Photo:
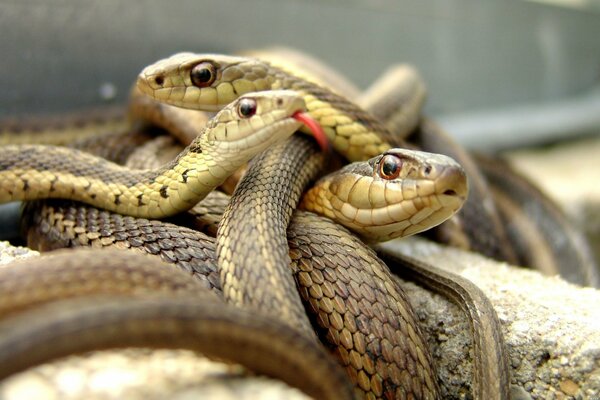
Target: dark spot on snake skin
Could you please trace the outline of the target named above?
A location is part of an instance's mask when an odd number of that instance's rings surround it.
[[[23,180],[23,190],[26,191],[30,188],[29,187],[28,180],[24,179]]]
[[[189,152],[200,154],[202,153],[202,149],[200,145],[201,144],[192,144],[189,149]]]
[[[119,205],[121,203],[120,200],[120,195],[122,194],[116,194],[115,196],[114,203],[115,205]]]
[[[143,202],[143,194],[139,194],[137,197],[138,201],[138,206],[142,206],[146,203]]]
[[[187,169],[182,173],[182,177],[183,183],[187,183],[188,177],[187,175],[190,170],[188,169]]]
[[[170,197],[169,196],[167,192],[168,187],[167,185],[163,185],[160,190],[160,193],[161,197],[166,198]]]
[[[91,199],[95,199],[97,195],[93,193],[90,195]]]

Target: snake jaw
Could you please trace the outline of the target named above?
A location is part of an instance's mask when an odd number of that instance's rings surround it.
[[[321,179],[305,194],[302,205],[305,209],[334,219],[370,242],[383,241],[418,233],[440,224],[456,213],[462,206],[468,194],[468,185],[464,170],[457,162],[447,156],[405,149],[392,149],[368,161],[350,164],[335,174]],[[382,165],[388,157],[397,158],[392,172],[389,165]]]

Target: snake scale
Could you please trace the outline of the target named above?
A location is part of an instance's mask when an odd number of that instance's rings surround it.
[[[308,214],[304,218],[304,222],[288,232],[297,232],[302,242],[293,242],[288,238],[291,247],[303,251],[293,256],[294,260],[313,275],[319,272],[321,285],[326,284],[320,274],[323,264],[332,268],[337,265],[337,270],[333,271],[325,269],[322,273],[328,275],[330,281],[348,282],[350,286],[344,289],[340,288],[351,303],[350,309],[344,310],[345,300],[332,300],[322,299],[323,293],[331,295],[337,291],[333,287],[316,288],[313,282],[316,278],[306,274],[302,280],[296,279],[299,286],[305,287],[304,300],[312,305],[314,313],[320,315],[316,319],[320,325],[326,324],[328,331],[326,336],[343,355],[342,360],[347,364],[352,376],[359,382],[363,391],[372,392],[377,396],[388,393],[395,387],[402,387],[405,391],[416,387],[419,393],[431,392],[434,379],[427,375],[427,385],[407,382],[400,385],[400,373],[386,378],[386,365],[367,372],[361,370],[361,356],[353,356],[353,352],[347,355],[347,347],[360,336],[359,332],[347,333],[357,329],[353,320],[363,320],[362,324],[366,337],[378,337],[395,347],[406,343],[404,328],[416,325],[408,304],[397,289],[388,288],[385,293],[378,293],[384,285],[373,282],[369,284],[366,279],[371,276],[384,276],[390,272],[369,252],[355,254],[361,243],[338,228]],[[52,237],[58,246],[71,245],[115,245],[115,239],[101,232],[120,232],[121,247],[131,247],[149,249],[154,253],[183,253],[182,249],[174,248],[164,249],[161,244],[151,241],[157,237],[152,233],[150,221],[138,220],[141,227],[125,229],[126,221],[132,225],[136,220],[116,214],[89,212],[87,208],[68,208],[55,210],[47,206],[41,210],[49,215],[39,215],[31,226],[38,227],[29,231],[29,243],[35,243]],[[395,360],[398,354],[410,354],[411,349],[425,349],[422,342],[409,344],[410,349],[384,352],[378,345],[368,349],[369,358],[362,351],[364,360],[387,360],[390,366],[399,365],[406,365],[407,361]],[[393,313],[384,313],[372,322],[373,315],[367,320],[360,310],[374,308],[374,301],[383,308],[392,307]],[[408,370],[430,371],[431,362],[424,359],[426,355],[422,354],[412,361],[416,365]],[[381,331],[370,327],[378,320],[385,324],[390,323],[397,331],[395,335],[389,330]],[[213,263],[210,273],[204,267],[202,271],[208,275],[208,280],[200,274],[199,278],[210,281],[210,277],[214,276],[216,267]],[[169,244],[178,243],[184,247],[189,246],[189,241],[181,239],[177,241],[168,237]],[[289,180],[294,170],[284,168],[276,172],[287,174],[283,177]],[[352,257],[349,260],[340,259],[340,250]],[[155,224],[156,228],[180,234],[176,229],[168,230]],[[322,310],[328,310],[338,316],[334,318]],[[343,309],[331,310],[333,304],[337,304]],[[57,220],[62,216],[68,217],[69,221]],[[127,237],[129,232],[138,234],[133,237]],[[398,316],[405,316],[406,321],[398,320]],[[320,254],[330,248],[330,254]],[[410,340],[417,340],[413,332]],[[365,284],[372,288],[366,292]],[[394,300],[388,305],[385,299]],[[305,232],[308,227],[314,228],[309,232]],[[402,393],[397,393],[398,397],[403,398]],[[36,213],[26,213],[35,217]],[[190,233],[182,228],[182,233]],[[54,247],[46,242],[45,246]],[[260,158],[255,164],[261,164]],[[152,243],[143,243],[149,239]],[[90,244],[90,237],[95,239]],[[379,270],[372,270],[379,265]],[[72,234],[81,231],[80,235]],[[295,140],[302,141],[302,137]],[[280,147],[285,150],[286,145]],[[344,276],[338,277],[343,272]]]
[[[333,224],[330,229],[317,220],[313,220],[310,214],[296,212],[288,231],[288,243],[290,247],[289,257],[292,261],[292,270],[303,269],[308,274],[300,275],[296,272],[296,284],[301,288],[300,293],[307,308],[313,308],[313,325],[318,326],[322,329],[327,331],[326,336],[336,346],[334,351],[338,357],[347,368],[354,382],[362,393],[368,396],[392,396],[400,398],[411,394],[419,398],[436,397],[435,380],[430,374],[426,379],[423,371],[431,371],[431,363],[427,356],[422,354],[411,354],[411,357],[418,367],[409,368],[410,371],[422,371],[410,377],[401,372],[395,373],[389,373],[395,369],[394,365],[406,365],[407,360],[395,359],[391,361],[394,357],[387,359],[391,364],[384,368],[378,369],[369,365],[369,361],[374,359],[365,355],[372,355],[375,349],[361,347],[360,342],[354,335],[361,330],[359,325],[353,328],[345,319],[340,320],[341,316],[333,318],[330,313],[326,319],[323,312],[327,310],[340,312],[337,297],[330,297],[326,294],[336,292],[337,288],[327,287],[321,287],[321,293],[314,285],[320,282],[334,282],[334,276],[334,272],[318,268],[321,264],[325,264],[332,268],[340,263],[339,249],[343,248],[342,242],[348,240],[338,238],[338,242],[327,241],[324,237],[320,237],[318,233],[327,232],[328,238],[335,237],[341,229]],[[307,103],[307,108],[313,113],[325,118],[321,122],[336,148],[346,152],[346,156],[351,159],[365,158],[357,154],[362,145],[368,154],[374,155],[388,148],[392,141],[385,135],[385,129],[381,129],[377,124],[376,120],[364,113],[360,113],[354,106],[340,106],[339,98],[324,91],[314,91],[313,86],[300,84],[296,79],[290,82],[295,90],[304,91],[303,96]],[[116,214],[101,212],[88,207],[83,211],[74,212],[76,205],[67,205],[58,212],[50,211],[44,218],[55,218],[51,224],[46,223],[45,228],[31,228],[30,237],[33,241],[38,235],[34,230],[42,229],[45,236],[52,231],[56,242],[66,242],[83,244],[108,245],[115,241],[111,233],[113,228],[104,228],[89,235],[87,228],[81,226],[83,220],[90,222],[94,219],[86,216],[90,214],[103,214],[106,221],[113,219],[119,220],[124,218]],[[153,239],[151,227],[155,222],[137,218],[123,217],[130,220],[126,223],[118,222],[121,226],[117,232],[120,241],[124,247],[144,248],[158,254],[171,261],[176,261],[184,252],[177,253],[172,242],[164,247],[151,240],[145,244],[145,238]],[[343,277],[344,272],[337,271],[336,279],[340,278],[342,282],[349,282],[350,288],[350,297],[355,300],[353,296],[360,291],[364,291],[363,295],[366,296],[366,303],[362,304],[364,308],[355,304],[350,307],[361,311],[377,309],[381,306],[369,302],[374,299],[379,300],[377,295],[372,294],[381,289],[381,283],[376,283],[372,286],[364,284],[371,287],[371,295],[365,286],[360,285],[360,289],[352,289],[352,277]],[[381,269],[378,273],[376,269],[371,271],[367,276],[385,276],[381,271],[387,271],[384,265],[374,257],[374,253],[367,251],[365,256],[360,249],[365,248],[359,241],[351,242],[353,249],[359,248],[359,259],[349,262],[364,265],[371,265],[379,263]],[[189,263],[183,268],[193,271],[207,287],[213,287],[218,286],[219,280],[214,279],[214,270],[204,274],[209,269],[203,269]],[[391,315],[397,313],[409,315],[411,311],[401,311],[396,304],[392,314],[384,312],[378,316],[375,314],[371,315],[372,321],[388,321],[394,321]],[[128,228],[124,228],[128,223],[130,227],[136,226],[139,220],[146,228],[138,230],[137,239],[130,242],[126,241]],[[369,145],[365,146],[364,137],[370,138],[374,133],[365,127],[369,128],[376,127],[375,131],[384,132],[378,140],[374,146]],[[485,396],[486,390],[485,386],[492,378],[488,376],[480,380],[475,393],[479,396]],[[332,116],[327,113],[332,111],[327,105],[335,104],[334,109],[338,111],[347,111],[346,118]],[[159,80],[153,75],[153,84],[175,81],[170,75],[164,73]],[[60,229],[63,214],[80,215]],[[403,318],[404,323],[397,326],[397,329],[401,330],[415,326],[413,321],[408,318]],[[315,231],[305,232],[295,224],[295,220],[302,221],[302,226],[316,226]],[[381,294],[390,297],[399,304],[407,304],[404,298],[388,293]],[[188,97],[194,98],[195,94],[177,93],[176,89],[171,93],[184,99]],[[379,160],[375,161],[370,165],[388,165],[384,168],[390,168],[388,163],[381,160],[387,156],[380,156]],[[408,353],[415,350],[423,349],[422,344],[414,343],[407,349]],[[274,75],[264,74],[258,69],[258,78],[268,81]],[[208,223],[200,221],[194,222],[199,226],[214,226],[214,219]],[[231,85],[228,88],[233,88],[233,92],[243,92],[244,87]],[[362,273],[356,272],[360,283],[367,279]],[[386,360],[386,352],[394,354],[393,350],[385,350],[385,346],[379,346],[384,348],[382,355]],[[231,91],[225,91],[224,99],[231,100]],[[473,305],[474,300],[462,299],[457,300]],[[293,233],[300,236],[294,236],[295,240],[300,240],[301,245],[289,238]],[[356,137],[347,133],[356,129],[359,133]],[[403,332],[404,337],[413,337],[409,330]],[[53,207],[51,202],[49,205],[39,209],[43,211]],[[160,231],[166,223],[161,222],[156,225]],[[322,250],[325,248],[335,249],[332,253]],[[196,211],[201,213],[202,204],[196,207]],[[159,119],[157,124],[161,125],[165,121]],[[173,232],[177,235],[180,231],[174,228]],[[371,327],[371,331],[378,331],[377,327]],[[324,261],[319,258],[321,254],[325,255]],[[500,381],[504,381],[507,377],[501,378],[496,375]],[[289,88],[284,85],[275,88]],[[359,213],[353,212],[355,219]],[[206,267],[211,263],[206,257],[207,262]],[[389,276],[382,282],[391,280]],[[186,128],[182,130],[191,131],[195,130]],[[44,219],[41,219],[42,227],[44,226]],[[386,332],[385,341],[390,333]],[[354,350],[348,352],[348,346]],[[217,98],[221,91],[216,91]],[[347,237],[354,238],[346,232]],[[502,387],[494,390],[502,391]],[[358,218],[352,221],[356,224]],[[228,232],[225,237],[231,237]],[[40,238],[40,243],[46,240]],[[331,325],[338,330],[332,330]],[[55,207],[62,207],[59,203]],[[411,384],[410,380],[417,380]],[[347,118],[349,114],[353,118]],[[321,310],[321,314],[315,310]],[[493,341],[499,341],[496,337]],[[295,206],[290,205],[292,210]],[[331,280],[326,279],[329,275]],[[472,319],[477,320],[475,315]],[[454,188],[449,190],[455,192]],[[93,221],[92,225],[98,223]],[[335,130],[335,135],[331,133]],[[292,211],[287,211],[290,215]],[[422,376],[418,379],[414,377]],[[230,75],[235,73],[229,72]],[[374,221],[373,217],[370,222]]]
[[[233,360],[266,375],[275,376],[295,386],[299,386],[316,398],[330,399],[351,397],[351,390],[343,373],[322,349],[276,320],[249,313],[242,309],[226,305],[221,299],[187,274],[172,268],[155,258],[117,250],[94,251],[90,249],[64,252],[23,263],[15,263],[14,267],[0,270],[2,315],[37,306],[29,313],[18,314],[0,324],[3,336],[0,346],[0,379],[33,365],[73,353],[109,348],[140,346],[155,348],[188,348],[219,359]],[[322,385],[321,374],[326,374],[336,385]],[[18,268],[30,268],[32,273],[23,275]],[[279,368],[281,364],[290,365],[287,369]],[[262,353],[268,353],[270,357],[258,357]],[[54,300],[58,303],[43,304]]]
[[[373,376],[375,380],[373,382],[364,372],[358,371],[354,375],[364,391],[371,392],[376,395],[377,393],[382,394],[389,393],[390,390],[397,390],[393,388],[401,388],[409,393],[414,389],[418,393],[420,398],[422,395],[426,397],[432,397],[432,395],[426,395],[426,393],[435,393],[435,380],[429,375],[421,376],[421,383],[417,382],[413,382],[411,386],[406,386],[406,382],[406,378],[402,378],[400,374],[393,374],[390,376],[386,376],[387,369],[380,367],[375,370],[373,366],[369,372],[369,376]],[[420,357],[413,361],[419,365],[424,362],[427,362],[424,366],[411,368],[411,370],[420,371],[431,371],[431,363],[425,359],[423,354],[417,354],[413,357]],[[141,229],[144,238],[151,238],[152,236],[146,225],[145,229]],[[123,231],[123,229],[114,228],[110,229],[101,229],[106,232],[111,231],[117,232],[117,236],[122,238],[127,235],[118,235],[119,231]],[[80,230],[78,231],[81,233],[80,237],[84,237],[88,240],[95,235],[92,234],[84,233],[84,231]],[[396,328],[399,329],[403,326],[415,326],[414,320],[410,320],[406,323],[403,323]],[[339,317],[332,323],[338,330],[342,327],[338,321],[340,321]],[[345,359],[346,363],[352,362],[355,366],[353,370],[357,369],[356,363],[358,362],[353,356],[352,360]],[[412,344],[411,348],[424,348],[423,343],[413,344]],[[376,348],[372,349],[369,349],[370,354],[376,355],[378,351],[384,351]],[[380,358],[385,359],[385,357],[394,357],[393,354],[381,353]],[[109,238],[100,238],[102,242],[107,244],[111,242]],[[399,339],[398,343],[394,341],[391,343],[397,343],[402,344],[406,343],[406,339]],[[389,340],[390,332],[386,330],[385,335],[386,341]],[[341,335],[337,334],[332,337],[337,337],[348,338],[347,334]],[[395,365],[399,362],[390,358],[389,362]],[[135,240],[131,241],[139,246],[143,245],[138,241]],[[356,312],[361,309],[355,305],[352,309]],[[331,293],[331,288],[326,292]],[[340,247],[335,245],[334,244],[333,248]],[[391,317],[393,313],[386,316]],[[365,353],[368,350],[362,349]],[[399,392],[398,396],[403,397]],[[390,296],[385,296],[382,298],[386,298]],[[373,301],[372,297],[369,301]],[[396,316],[393,320],[397,320]],[[350,289],[345,290],[350,292]],[[371,357],[366,358],[371,360]],[[76,231],[69,231],[72,233]],[[384,314],[382,318],[386,317]],[[378,379],[382,380],[381,383]],[[290,174],[292,171],[288,171]],[[147,248],[151,248],[149,245]],[[401,382],[403,379],[405,382]],[[388,381],[391,383],[386,383]]]

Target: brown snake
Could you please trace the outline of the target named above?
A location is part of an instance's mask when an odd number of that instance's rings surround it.
[[[183,348],[197,351],[207,356],[237,362],[259,373],[279,378],[317,398],[329,399],[350,398],[351,390],[341,369],[330,359],[325,351],[278,321],[224,304],[220,298],[183,272],[176,270],[155,258],[116,250],[95,251],[90,249],[79,249],[14,264],[0,270],[0,314],[4,318],[0,326],[0,379],[40,363],[63,356],[94,350],[124,347]],[[35,306],[33,310],[6,319],[6,314]],[[322,374],[336,384],[322,385]],[[24,275],[21,268],[31,269]]]
[[[418,393],[423,394],[436,388],[435,378],[427,374],[432,365],[428,355],[418,350],[424,348],[424,343],[420,341],[413,313],[402,294],[392,282],[388,269],[358,239],[330,221],[311,214],[297,211],[288,230],[288,240],[292,262],[291,267],[305,305],[316,325],[323,331],[328,343],[363,392],[370,392],[377,397],[387,394],[403,398],[402,393]],[[52,200],[44,207],[30,214],[33,222],[28,235],[47,249],[61,246],[114,246],[150,251],[192,272],[206,286],[210,286],[214,276],[218,276],[214,253],[214,243],[200,233],[183,228],[170,228],[168,223],[126,217],[80,205]],[[183,261],[186,254],[198,253],[209,255],[205,261]],[[421,371],[410,379],[406,371]],[[194,235],[205,241],[205,245],[199,246]],[[405,365],[408,369],[403,372],[396,365]],[[330,385],[326,377],[323,384]]]
[[[364,378],[362,378],[359,374],[358,378],[359,378],[358,382],[359,382],[361,387],[365,390],[367,390],[364,388],[369,388],[367,389],[372,390],[374,389],[370,387],[374,385],[376,391],[377,386],[376,383],[371,382],[370,386],[365,383],[366,382]],[[82,238],[84,235],[82,231],[82,233]],[[362,380],[362,384],[361,382],[361,378]]]
[[[262,88],[284,87],[299,90],[306,95],[309,112],[324,125],[337,133],[333,145],[339,150],[345,150],[344,140],[337,142],[341,130],[364,132],[365,127],[381,133],[386,129],[372,123],[373,119],[366,118],[364,113],[358,113],[346,100],[308,82],[285,74],[284,69],[271,66],[260,61],[207,55],[197,55],[183,53],[161,61],[143,71],[137,85],[144,91],[163,101],[185,107],[202,109],[214,103],[214,92],[220,102],[219,94],[222,88],[233,86],[238,93],[244,90],[254,90]],[[492,372],[489,376],[505,376],[499,386],[487,384],[485,375],[478,376],[480,382],[484,382],[478,389],[482,398],[507,398],[508,373]],[[193,76],[196,71],[205,71],[208,77],[207,81],[198,82]],[[506,363],[484,363],[486,367],[506,370]],[[357,153],[351,145],[347,154],[350,158],[357,158]],[[483,340],[496,340],[499,336],[494,337],[484,338]],[[343,118],[350,114],[351,124]],[[361,128],[356,125],[357,120],[365,125]],[[385,133],[383,136],[390,144],[391,140]],[[327,117],[333,114],[332,121]],[[250,69],[252,73],[245,75]],[[479,370],[477,374],[485,374]],[[173,90],[172,94],[167,90]],[[476,239],[479,235],[473,235]]]

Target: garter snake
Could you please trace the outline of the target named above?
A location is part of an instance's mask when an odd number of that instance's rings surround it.
[[[334,148],[348,159],[363,159],[374,151],[384,150],[398,141],[391,137],[386,129],[369,115],[343,98],[322,87],[288,73],[283,69],[255,59],[236,58],[211,55],[197,55],[189,53],[180,53],[146,68],[137,79],[139,89],[160,101],[187,108],[209,110],[218,108],[221,103],[247,90],[262,90],[274,88],[291,88],[297,90],[305,96],[310,115],[323,125]],[[505,398],[507,393],[495,392],[490,385],[490,391],[483,392],[482,397],[494,393],[499,398]],[[428,206],[415,220],[426,217],[433,212]],[[508,384],[505,379],[501,385],[504,389]],[[506,368],[506,365],[498,365],[498,368]],[[349,213],[357,214],[357,209]],[[347,210],[349,204],[344,204]]]
[[[353,153],[348,153],[350,158],[355,157],[356,157],[356,150],[352,150],[355,152]],[[340,133],[346,131],[342,128],[343,129],[339,129]],[[338,126],[337,124],[334,129],[335,130],[337,130]],[[344,124],[340,124],[341,127],[345,126]],[[353,147],[356,143],[353,144],[351,142],[351,144]],[[350,126],[352,127],[356,125],[352,124]],[[372,151],[372,149],[371,149],[367,151]],[[370,132],[367,132],[367,136],[369,133]],[[319,109],[318,107],[315,109]],[[335,140],[334,138],[334,142],[335,144]],[[419,218],[421,217],[420,215]],[[362,120],[361,122],[363,122]],[[383,144],[382,146],[384,146]]]
[[[156,170],[148,171],[134,171],[86,153],[64,148],[51,148],[40,145],[11,145],[3,147],[0,163],[0,202],[53,197],[58,198],[70,198],[129,215],[159,218],[175,214],[192,207],[242,165],[260,151],[292,134],[302,124],[294,119],[295,114],[305,110],[304,100],[293,92],[280,91],[249,94],[242,97],[220,111],[208,124],[203,133],[199,136],[172,162]]]
[[[357,353],[348,353],[342,352],[340,356],[348,367],[355,371],[356,381],[365,392],[370,392],[381,395],[397,390],[408,391],[417,390],[417,393],[425,393],[435,387],[434,379],[429,375],[422,376],[420,372],[416,377],[407,380],[418,379],[412,386],[404,387],[401,383],[407,379],[400,370],[390,375],[387,371],[387,367],[380,365],[381,361],[377,362],[377,368],[368,367],[369,363],[362,367],[362,363],[367,362],[367,364],[371,356],[363,361],[357,361],[356,356],[365,357],[365,352],[369,354],[378,354],[381,350],[363,348],[362,349],[358,343],[356,349]],[[335,333],[333,337],[342,342],[337,345],[345,348],[349,345],[347,341],[348,335],[357,328],[353,327],[356,323],[351,323],[352,319],[349,319],[346,323],[346,318],[350,318],[348,313],[354,313],[358,311],[352,306],[353,302],[358,301],[355,291],[357,289],[348,288],[349,292],[354,294],[348,299],[352,302],[348,306],[343,307],[351,307],[346,312],[339,314],[342,310],[337,308],[342,307],[339,303],[340,300],[335,300],[335,303],[331,303],[332,300],[321,299],[322,294],[313,300],[311,301],[319,300],[316,304],[318,310],[324,309],[324,311],[330,313],[336,310],[334,314],[338,317],[329,317],[324,320],[323,317],[318,318],[318,321],[330,330]],[[100,235],[96,234],[88,234],[79,229],[67,229],[71,234],[75,234],[75,238],[71,239],[82,244],[95,242],[104,243],[110,242],[104,235],[102,232],[117,232],[116,236],[123,236],[125,233],[123,228],[119,229],[114,227],[109,229],[105,228],[99,230]],[[408,326],[413,327],[415,326],[414,317],[411,317],[411,311],[407,312],[395,312],[391,314],[385,314],[380,317],[386,319],[397,329],[399,335]],[[421,367],[408,368],[410,370],[415,370],[420,371],[431,370],[431,363],[426,361],[427,357],[422,343],[413,343],[407,353],[415,354],[413,362],[417,363],[417,365],[424,363],[426,364]],[[380,339],[386,342],[397,343],[396,346],[406,342],[403,333],[399,336],[390,335],[390,332],[386,330],[384,336]],[[303,285],[307,285],[308,292],[304,295],[308,297],[308,301],[313,298],[314,298],[315,294],[310,294],[315,290],[307,279],[307,275],[303,275]],[[150,251],[161,250],[165,250],[148,245],[144,245],[135,238],[130,243],[135,247],[143,246]],[[141,231],[146,233],[140,236],[149,239],[154,235],[148,230],[152,225],[149,220]],[[360,268],[373,268],[374,265],[378,265],[377,263],[373,264],[373,262],[365,262],[364,257],[369,257],[368,254],[361,255],[362,261],[357,266],[364,265]],[[388,355],[385,350],[380,356],[384,359],[388,358],[387,363],[395,364],[393,353]],[[336,231],[335,229],[329,229],[325,238],[321,239],[323,243],[331,242],[332,233]],[[389,288],[381,295],[382,299],[387,299],[394,290]],[[403,299],[397,294],[390,297],[395,300],[390,304],[394,304]],[[401,316],[404,318],[408,318],[408,320],[400,323],[400,325],[396,325],[395,320]],[[300,236],[301,238],[306,237],[318,237],[317,232],[311,232],[309,236],[305,234]],[[364,296],[366,301],[372,302],[373,298],[368,294],[371,292],[366,292]],[[339,243],[338,245],[332,244],[331,248],[341,248]],[[410,340],[413,341],[418,337],[413,333]],[[373,283],[373,290],[382,285]],[[294,257],[297,261],[303,259],[296,254]],[[306,239],[302,239],[301,245],[297,245],[297,248],[303,248],[303,241]],[[358,242],[356,241],[350,247],[355,249]],[[327,293],[333,293],[331,287],[324,292]],[[318,259],[316,254],[310,256],[311,259]],[[314,272],[312,274],[317,274],[313,279],[317,279],[320,273]],[[362,321],[361,325],[364,330],[366,321]],[[323,293],[324,289],[320,289],[315,293]],[[371,174],[378,169],[372,167],[371,165],[372,170]],[[51,226],[56,226],[57,222],[51,222]],[[302,268],[306,268],[309,264],[304,263]],[[374,276],[380,276],[383,272],[379,272]],[[360,312],[358,314],[355,318],[360,318]],[[333,304],[338,304],[332,309]],[[415,387],[418,389],[411,389],[411,387]],[[410,331],[416,328],[409,328]],[[178,257],[180,257],[180,253],[177,253]],[[397,310],[396,305],[393,309]],[[207,281],[210,283],[210,277]],[[362,281],[364,278],[358,278]],[[161,228],[157,229],[162,232]],[[457,191],[461,191],[457,187]],[[341,269],[339,273],[343,273]],[[358,275],[350,275],[354,277]],[[341,316],[345,314],[345,318]],[[398,316],[391,317],[396,314]],[[371,254],[371,259],[374,259]],[[358,334],[356,331],[354,335]],[[327,265],[328,261],[324,264]],[[344,274],[349,272],[345,271]],[[315,251],[313,247],[313,252]],[[328,258],[332,256],[327,256]],[[392,338],[397,337],[397,339]]]

